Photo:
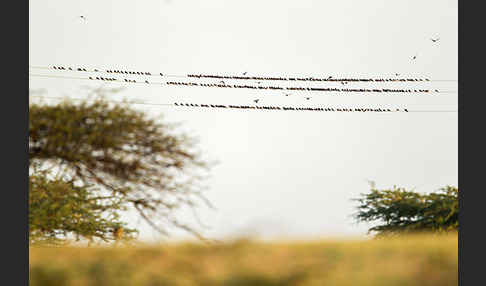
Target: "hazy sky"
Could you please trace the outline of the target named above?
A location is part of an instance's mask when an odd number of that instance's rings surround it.
[[[457,80],[457,1],[443,0],[417,1],[356,0],[326,1],[248,0],[94,1],[43,0],[29,2],[30,66],[60,65],[158,72],[173,74],[206,73],[262,75],[303,76],[392,77],[396,74],[444,80]],[[367,179],[376,181],[378,187],[401,186],[427,192],[458,183],[457,113],[341,113],[179,109],[173,107],[136,105],[153,115],[163,114],[166,121],[184,123],[181,129],[200,139],[199,147],[211,158],[220,162],[212,171],[207,196],[217,207],[216,211],[203,209],[199,211],[204,222],[212,227],[203,234],[214,238],[247,233],[269,237],[361,236],[366,234],[367,225],[356,225],[351,217],[356,205],[351,199],[369,190]],[[342,97],[314,93],[308,102],[301,96],[284,97],[281,93],[249,90],[131,85],[112,83],[106,87],[126,86],[124,91],[112,96],[113,99],[134,99],[156,103],[193,102],[248,104],[260,97],[262,104],[295,105],[371,105],[407,107],[411,110],[457,110],[457,92],[432,97],[406,96],[346,95]],[[47,95],[82,97],[81,85],[100,86],[96,81],[30,77],[30,89],[46,88]],[[433,82],[426,86],[433,89],[457,91],[457,82]],[[149,228],[142,226],[142,238],[155,238]],[[32,74],[48,74],[46,70],[30,69]],[[441,37],[436,44],[429,39]],[[416,85],[401,85],[412,89]],[[176,237],[187,237],[177,232]]]

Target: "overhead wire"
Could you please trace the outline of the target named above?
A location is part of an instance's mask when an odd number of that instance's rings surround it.
[[[224,83],[208,83],[186,82],[176,82],[172,81],[160,82],[150,82],[146,80],[143,82],[125,78],[124,81],[113,77],[90,77],[86,78],[84,77],[62,76],[56,75],[34,74],[30,73],[29,76],[45,77],[50,78],[63,78],[70,79],[93,80],[109,82],[133,83],[163,85],[182,86],[195,86],[217,88],[228,88],[264,90],[296,91],[339,92],[381,93],[425,93],[429,94],[446,93],[456,93],[456,91],[441,91],[437,90],[433,91],[429,89],[413,89],[415,90],[407,89],[368,89],[330,88],[308,87],[293,87],[250,85],[228,85]]]
[[[64,66],[37,66],[29,65],[29,67],[33,68],[49,70],[55,70],[83,72],[99,72],[132,75],[133,76],[154,76],[188,78],[202,78],[225,79],[250,80],[258,80],[263,81],[267,80],[276,81],[313,81],[346,82],[457,82],[457,80],[445,79],[412,78],[334,78],[330,76],[326,78],[314,77],[289,77],[267,76],[257,76],[235,75],[226,75],[194,74],[188,74],[182,75],[170,74],[159,72],[148,72],[132,71],[115,68],[108,69],[104,68],[92,68],[88,69],[79,67],[72,68],[72,67],[65,68]]]
[[[406,108],[395,108],[393,109],[381,107],[342,107],[316,106],[312,107],[306,106],[307,107],[297,106],[277,106],[273,105],[269,106],[263,105],[262,106],[256,105],[237,105],[231,104],[227,105],[219,104],[210,104],[178,103],[162,103],[140,102],[117,101],[111,100],[106,100],[109,102],[126,104],[147,105],[160,106],[183,107],[206,108],[240,109],[247,110],[247,109],[254,110],[265,110],[288,111],[310,111],[333,112],[380,112],[384,113],[397,112],[402,112],[406,113],[411,112],[457,112],[457,110],[409,110]],[[88,100],[85,98],[62,97],[44,96],[31,96],[29,97],[41,98],[65,100]]]

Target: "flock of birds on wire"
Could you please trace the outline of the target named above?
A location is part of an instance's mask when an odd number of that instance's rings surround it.
[[[431,81],[427,78],[334,78],[331,76],[324,78],[307,77],[303,78],[299,77],[273,77],[251,76],[244,76],[248,73],[244,71],[243,76],[227,75],[194,74],[188,74],[184,77],[193,78],[225,79],[248,80],[254,80],[287,81],[318,81],[341,82],[342,84],[346,84],[350,82],[418,82]],[[58,66],[52,66],[52,69],[59,70],[85,72],[102,72],[128,75],[153,76],[151,72],[132,71],[124,70],[116,70],[108,69],[104,70],[94,69],[88,69],[79,67],[77,68]],[[157,74],[163,77],[164,73],[159,73]],[[395,72],[395,76],[399,76],[401,75]],[[223,83],[225,81],[219,81]]]
[[[384,88],[380,89],[358,88],[335,88],[313,87],[298,87],[292,86],[288,87],[280,86],[262,86],[260,81],[256,83],[260,85],[243,84],[228,84],[222,80],[216,83],[204,83],[176,81],[167,81],[161,84],[180,86],[191,86],[223,88],[255,89],[268,90],[310,91],[327,92],[384,93],[424,93],[441,92],[436,89],[433,91],[429,89],[390,89]],[[398,81],[417,82],[430,81],[430,79],[415,78],[401,79],[367,78],[356,78],[334,79],[330,76],[327,78],[313,78],[315,77],[300,78],[292,77],[288,78],[280,77],[259,77],[211,75],[199,74],[200,75],[189,74],[185,77],[192,78],[228,79],[247,80],[264,80],[297,81],[340,81],[343,85],[349,82],[393,82]],[[57,70],[64,70],[86,72],[92,71],[95,72],[101,72],[130,75],[151,76],[152,72],[147,72],[120,70],[113,70],[109,69],[101,71],[97,69],[89,70],[80,67],[76,68],[59,66],[53,66],[52,69]],[[89,76],[88,79],[92,80],[109,81],[123,81],[113,77]],[[140,81],[124,78],[123,82],[130,83],[140,83],[140,82],[157,84],[157,82],[151,82],[148,80]],[[158,74],[164,76],[163,72]],[[290,94],[284,94],[287,96]]]
[[[427,89],[362,89],[306,87],[261,86],[261,81],[303,81],[314,82],[318,81],[331,82],[340,82],[344,85],[350,82],[430,82],[429,78],[334,78],[331,76],[325,78],[307,77],[282,77],[260,76],[247,76],[247,72],[243,72],[242,76],[230,75],[190,74],[178,77],[184,77],[196,79],[222,79],[215,83],[207,83],[172,81],[167,81],[161,84],[180,86],[193,86],[227,88],[236,88],[282,90],[307,91],[348,92],[359,92],[364,93],[368,92],[383,93],[429,93],[433,91]],[[293,107],[289,106],[233,105],[221,105],[185,103],[175,103],[174,106],[191,107],[216,108],[245,109],[279,110],[288,111],[310,111],[333,112],[409,112],[407,108],[394,110],[387,108],[345,108],[323,107]],[[134,71],[113,69],[87,69],[83,67],[76,67],[53,66],[43,68],[63,71],[84,72],[94,72],[124,75],[147,76],[154,76],[151,72]],[[86,79],[93,80],[98,80],[111,82],[116,81],[128,83],[137,83],[158,84],[155,82],[151,82],[147,80],[139,81],[132,79],[123,78],[123,80],[113,77],[90,76]],[[258,85],[240,84],[227,84],[223,79],[228,80],[256,80]],[[261,99],[254,99],[253,102],[257,105]],[[305,99],[309,100],[312,98],[306,95]],[[157,73],[163,77],[164,73]],[[400,76],[397,72],[394,76]],[[289,92],[284,95],[289,96]],[[436,88],[435,92],[439,92]]]
[[[258,106],[238,105],[204,104],[182,103],[174,103],[175,106],[197,107],[210,108],[222,108],[245,109],[254,109],[273,110],[296,111],[308,111],[341,112],[409,112],[407,108],[401,109],[397,109],[393,110],[388,108],[345,108],[323,107],[302,107],[280,106]]]
[[[305,87],[261,86],[261,81],[269,80],[274,81],[302,81],[339,82],[344,86],[351,82],[417,82],[430,81],[429,79],[409,78],[335,78],[331,76],[324,78],[304,77],[306,78],[294,77],[276,77],[246,76],[248,72],[243,72],[241,76],[232,75],[228,76],[222,75],[194,74],[189,74],[185,76],[189,78],[220,79],[218,83],[177,82],[171,81],[164,82],[168,85],[185,86],[217,87],[219,88],[237,88],[277,90],[311,91],[344,92],[360,92],[397,93],[429,93],[433,91],[426,89],[352,89]],[[195,104],[190,103],[175,103],[174,106],[179,106],[211,108],[255,109],[278,110],[326,111],[335,112],[408,112],[407,109],[398,109],[394,110],[382,108],[358,108],[306,107],[267,106],[229,105]],[[85,68],[78,68],[74,69],[70,67],[57,66],[53,66],[53,70],[65,70],[83,72],[102,72],[127,75],[152,76],[152,73],[148,72],[121,70],[106,70],[102,71],[97,69],[89,70]],[[256,80],[258,85],[232,85],[224,83],[224,79],[237,80]],[[95,77],[91,77],[87,78],[91,80],[112,81],[122,81],[113,77],[103,77],[99,76]],[[138,83],[137,80],[124,78],[123,81],[127,83]],[[440,38],[431,38],[430,40],[434,43],[438,42]],[[86,16],[80,15],[80,19],[86,22]],[[414,55],[411,60],[416,60],[418,55]],[[258,103],[260,99],[254,99],[253,102]],[[149,80],[144,80],[144,83],[150,84]],[[312,97],[305,97],[309,101]],[[163,77],[163,73],[157,74]],[[291,94],[285,93],[285,97]],[[397,77],[401,74],[395,73]],[[436,88],[434,92],[439,92]]]

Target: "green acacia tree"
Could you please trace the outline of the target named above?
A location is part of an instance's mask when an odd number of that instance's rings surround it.
[[[120,221],[118,212],[126,210],[121,201],[112,200],[106,203],[96,195],[97,191],[95,187],[85,186],[77,186],[71,181],[67,181],[61,178],[48,179],[49,175],[44,171],[39,171],[29,177],[29,240],[31,244],[42,243],[62,243],[63,239],[72,235],[77,239],[82,238],[92,239],[97,238],[106,241],[118,239],[117,232],[122,229],[126,239],[131,239],[136,231],[127,227],[125,223]]]
[[[377,222],[381,223],[369,229],[369,232],[373,232],[379,235],[429,231],[436,232],[445,232],[458,230],[459,226],[458,217],[459,212],[458,199],[458,188],[450,186],[446,186],[438,191],[427,194],[422,194],[401,188],[397,188],[381,190],[372,187],[371,191],[354,200],[358,202],[357,211],[354,218],[359,222]]]
[[[133,210],[156,230],[165,235],[169,235],[168,228],[173,227],[181,228],[203,239],[196,228],[179,220],[176,211],[183,208],[195,208],[201,204],[211,207],[210,203],[203,195],[203,187],[202,182],[209,169],[209,164],[201,159],[201,154],[195,150],[195,140],[184,134],[176,133],[173,125],[164,124],[149,118],[145,113],[135,110],[127,103],[119,104],[110,103],[101,97],[90,103],[83,101],[77,104],[67,100],[57,105],[29,103],[29,165],[30,169],[29,208],[29,229],[32,240],[37,240],[56,237],[66,238],[70,235],[91,239],[112,240],[116,238],[112,232],[122,229],[124,234],[134,234],[134,229],[128,229],[119,217],[120,211]]]

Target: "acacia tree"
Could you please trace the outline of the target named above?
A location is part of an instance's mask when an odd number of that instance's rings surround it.
[[[120,211],[132,209],[136,211],[145,221],[162,234],[168,235],[168,227],[173,226],[184,229],[198,237],[203,238],[195,228],[179,220],[176,216],[176,210],[186,207],[193,208],[202,203],[211,208],[210,202],[202,195],[203,188],[201,183],[210,165],[201,159],[201,154],[195,150],[195,140],[184,134],[175,134],[174,125],[164,124],[148,118],[145,113],[133,109],[127,104],[114,104],[100,98],[91,103],[84,101],[75,105],[72,101],[65,101],[57,105],[29,103],[29,165],[30,169],[29,208],[29,230],[32,238],[59,237],[71,234],[91,239],[96,237],[105,240],[115,239],[114,231],[121,229],[129,234],[134,232],[118,219]]]
[[[379,190],[372,186],[371,192],[366,194],[361,194],[361,198],[353,199],[359,203],[355,217],[358,222],[371,222],[375,221],[383,223],[369,229],[369,232],[374,232],[380,235],[401,233],[430,231],[435,232],[444,232],[457,230],[459,228],[458,215],[459,211],[458,202],[458,188],[450,186],[443,187],[437,192],[426,194],[422,194],[395,187],[392,189]]]
[[[125,240],[132,238],[135,230],[127,228],[125,223],[119,220],[119,211],[125,210],[120,201],[112,200],[108,203],[98,200],[94,188],[79,186],[61,178],[49,179],[46,171],[40,170],[29,176],[29,240],[30,244],[39,243],[61,243],[63,239],[71,234],[78,239],[82,237],[90,239],[97,238],[105,241],[118,239],[117,234],[123,231]]]

